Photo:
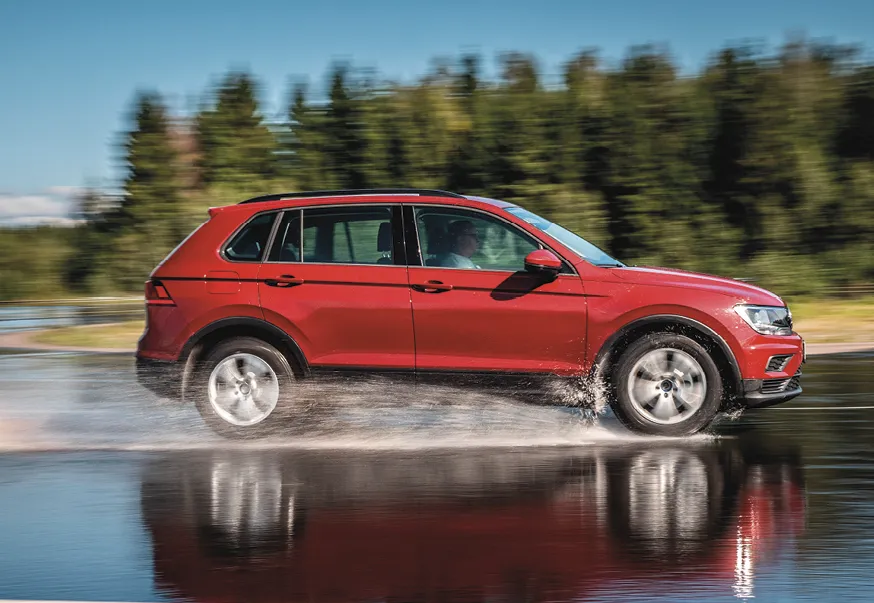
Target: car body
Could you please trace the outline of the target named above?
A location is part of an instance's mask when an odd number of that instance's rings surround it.
[[[211,401],[198,406],[209,423],[230,435],[254,432],[302,379],[337,373],[387,374],[421,383],[440,380],[459,385],[538,385],[557,379],[604,379],[613,409],[628,427],[653,434],[680,435],[705,428],[718,410],[732,405],[765,406],[799,395],[804,343],[791,327],[791,315],[779,296],[745,282],[678,270],[625,266],[570,232],[510,203],[417,188],[271,195],[209,210],[209,217],[154,270],[146,284],[147,326],[138,344],[137,364],[142,383],[165,395]],[[251,422],[221,411],[242,401],[250,407]],[[446,249],[475,248],[467,260]],[[270,407],[262,418],[254,408]]]

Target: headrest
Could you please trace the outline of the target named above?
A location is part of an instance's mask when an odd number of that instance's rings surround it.
[[[382,222],[379,227],[377,245],[377,251],[381,252],[392,251],[392,230],[390,222]]]

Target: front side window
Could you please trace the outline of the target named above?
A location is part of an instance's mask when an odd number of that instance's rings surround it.
[[[392,210],[391,206],[349,206],[345,207],[317,208],[286,212],[280,225],[269,257],[270,261],[287,262],[353,264],[394,264],[393,249]],[[301,214],[303,223],[301,229]]]
[[[542,247],[535,239],[512,225],[482,213],[460,209],[437,207],[416,207],[415,212],[421,252],[426,266],[516,272],[524,269],[524,259],[530,252]]]
[[[228,260],[239,262],[260,262],[276,216],[276,212],[258,215],[247,223],[232,239],[225,248],[225,255]]]

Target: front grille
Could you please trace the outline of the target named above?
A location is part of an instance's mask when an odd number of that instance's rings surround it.
[[[765,379],[762,384],[761,393],[766,394],[772,394],[795,390],[800,386],[801,371],[799,370],[792,378],[770,379]]]
[[[789,355],[776,355],[771,357],[768,362],[766,368],[766,372],[778,372],[783,371],[788,363],[792,357],[790,353]]]

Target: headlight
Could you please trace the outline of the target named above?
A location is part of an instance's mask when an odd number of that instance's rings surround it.
[[[768,335],[792,335],[792,320],[791,313],[787,307],[771,306],[762,306],[741,304],[733,307],[737,314],[758,333]]]

